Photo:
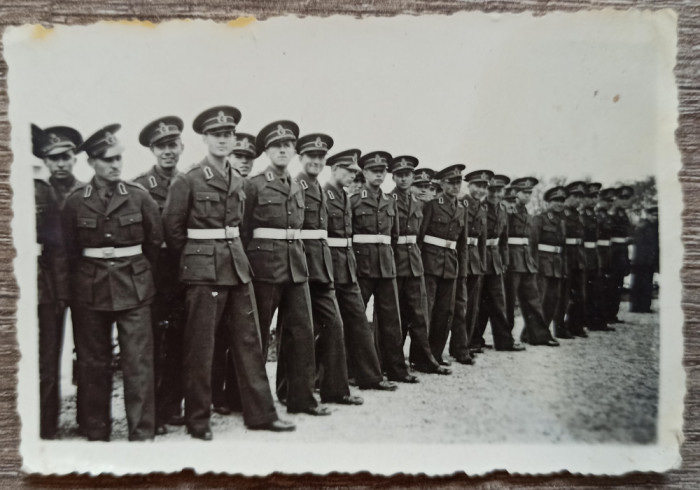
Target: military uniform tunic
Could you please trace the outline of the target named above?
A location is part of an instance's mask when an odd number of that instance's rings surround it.
[[[352,238],[352,211],[349,196],[339,188],[328,182],[323,188],[326,200],[328,215],[328,239],[345,239],[345,246],[330,246],[335,283],[336,297],[343,323],[348,369],[360,387],[371,386],[383,379],[377,350],[374,341],[374,334],[367,320],[363,298],[357,280],[355,253],[352,244],[347,240]]]
[[[397,380],[407,377],[408,373],[403,354],[401,328],[396,277],[396,267],[392,245],[398,242],[399,228],[395,199],[379,190],[375,192],[365,184],[360,192],[350,197],[353,219],[352,223],[353,233],[353,246],[358,267],[357,273],[359,286],[366,306],[370,298],[374,295],[374,306],[378,322],[374,327],[376,342],[379,346],[380,361],[390,380]],[[357,235],[367,235],[387,237],[390,243],[358,243]]]
[[[581,210],[581,216],[583,223],[583,236],[586,270],[585,274],[586,280],[585,298],[586,302],[585,309],[585,324],[589,330],[599,330],[605,328],[606,324],[603,312],[603,305],[604,297],[598,241],[599,236],[598,229],[598,220],[596,212],[593,207],[586,207]]]
[[[428,338],[428,331],[429,319],[425,284],[423,275],[424,271],[420,249],[416,242],[423,218],[422,205],[415,197],[398,189],[394,189],[391,194],[397,203],[399,230],[399,237],[403,237],[403,243],[397,243],[394,247],[394,251],[397,273],[397,282],[403,339],[410,330],[411,341],[409,361],[419,369],[425,371],[436,371],[439,365],[432,354]]]
[[[585,280],[586,260],[583,243],[584,233],[584,225],[579,211],[575,208],[566,206],[562,213],[565,228],[566,238],[565,242],[566,266],[567,271],[564,279],[562,292],[555,315],[555,331],[564,336],[570,335],[585,336],[584,324],[585,320]]]
[[[630,312],[650,313],[653,293],[653,281],[654,273],[659,271],[659,246],[658,221],[643,220],[634,231],[634,255],[632,263],[632,275],[630,297]]]
[[[138,185],[121,181],[112,186],[100,186],[94,178],[89,184],[77,189],[67,198],[62,215],[62,223],[71,271],[72,293],[71,297],[78,361],[78,385],[85,414],[81,424],[90,440],[109,440],[111,428],[110,410],[112,378],[110,366],[112,359],[111,331],[113,322],[117,324],[124,377],[125,401],[130,440],[150,439],[154,436],[153,343],[149,309],[155,294],[152,272],[163,239],[161,222],[157,206],[144,189]],[[139,247],[142,251],[121,257],[118,251],[124,247]],[[85,249],[101,249],[102,259],[85,256]]]
[[[438,362],[443,362],[443,353],[450,330],[454,311],[456,282],[459,273],[460,257],[465,257],[467,253],[468,222],[467,209],[462,201],[443,196],[429,202],[425,205],[419,240],[422,253],[430,322],[429,337],[432,354]],[[443,242],[443,246],[432,243],[433,238]]]
[[[631,266],[628,249],[632,227],[629,218],[625,209],[619,208],[615,208],[610,214],[611,236],[611,248],[610,252],[611,260],[611,268],[609,286],[609,307],[607,313],[607,320],[610,322],[616,322],[624,287],[624,277],[630,274]]]
[[[287,394],[278,393],[280,399],[286,400],[289,412],[303,411],[318,406],[313,394],[315,379],[315,355],[311,303],[308,280],[308,270],[302,239],[296,238],[304,223],[305,203],[303,189],[288,173],[278,176],[270,165],[263,173],[250,178],[246,191],[246,213],[242,235],[254,274],[254,284],[263,341],[263,354],[267,354],[271,323],[274,312],[278,308],[278,352],[282,352],[288,383]],[[261,238],[255,236],[255,229],[272,229],[286,238]]]
[[[252,284],[252,275],[241,240],[233,230],[240,232],[246,199],[244,179],[230,171],[223,175],[207,158],[173,178],[163,212],[166,241],[169,249],[180,255],[179,279],[186,285],[186,320],[184,332],[183,363],[186,425],[190,432],[197,433],[208,429],[210,417],[212,360],[217,329],[225,329],[233,359],[241,398],[244,420],[247,426],[263,425],[277,419],[266,373]],[[219,232],[218,236],[205,234]]]
[[[531,244],[533,251],[536,255],[536,259],[538,270],[538,287],[542,304],[542,309],[545,323],[548,328],[554,317],[556,308],[560,298],[563,279],[566,273],[565,266],[565,257],[563,253],[563,248],[565,244],[565,231],[563,221],[559,214],[549,211],[545,211],[536,216],[533,221]]]
[[[183,397],[182,378],[182,356],[185,315],[185,288],[178,278],[179,254],[164,245],[159,252],[154,275],[156,294],[152,307],[152,322],[154,337],[156,415],[159,424],[181,415],[181,405]],[[167,175],[155,164],[147,171],[132,180],[146,189],[158,206],[160,213],[162,214],[172,179],[179,173],[174,169],[173,175]]]

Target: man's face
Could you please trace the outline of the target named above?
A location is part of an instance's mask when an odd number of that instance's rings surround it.
[[[280,142],[276,142],[269,145],[265,151],[273,166],[274,166],[280,169],[285,169],[293,157],[296,153],[295,146],[293,141],[284,141]]]
[[[447,197],[454,198],[458,196],[461,186],[461,178],[457,178],[453,179],[442,179],[442,186],[443,192]]]
[[[581,201],[581,196],[578,194],[572,194],[567,197],[566,202],[567,206],[575,208],[579,206]]]
[[[587,208],[594,205],[594,201],[593,197],[588,196],[584,196],[581,201],[581,205],[586,208]]]
[[[619,197],[615,199],[615,205],[622,208],[627,208],[629,204],[629,199]]]
[[[386,167],[375,167],[363,170],[363,174],[366,182],[369,186],[374,187],[378,187],[384,182],[387,171]]]
[[[316,177],[320,174],[323,169],[325,165],[326,155],[324,152],[306,152],[300,156],[300,161],[305,171],[309,176]]]
[[[243,154],[233,153],[229,155],[229,163],[233,169],[237,171],[242,177],[247,177],[250,173],[252,169],[254,159],[250,156]]]
[[[95,176],[107,182],[116,182],[120,180],[120,178],[122,167],[122,156],[120,155],[109,157],[92,157],[88,158],[88,162],[95,172]]]
[[[221,158],[225,158],[230,154],[235,142],[235,132],[231,129],[224,130],[213,132],[208,132],[203,135],[204,142],[206,143],[209,153],[213,156]]]
[[[334,182],[338,185],[342,187],[351,187],[355,178],[357,171],[348,169],[344,167],[336,165],[337,166],[332,167],[332,178]]]
[[[393,173],[393,179],[398,189],[405,192],[405,191],[409,190],[414,179],[414,173],[410,170],[401,170]]]
[[[431,200],[436,198],[438,194],[439,191],[437,186],[433,184],[429,185],[427,193],[426,200]]]
[[[649,221],[654,222],[658,222],[658,212],[651,212],[653,213],[649,213],[648,216]]]
[[[597,204],[598,207],[602,209],[609,209],[610,205],[609,201],[608,201],[604,199],[598,199]]]
[[[478,200],[482,199],[486,195],[487,191],[487,184],[484,182],[474,182],[468,184],[469,192],[472,197]]]
[[[183,151],[184,146],[180,138],[177,138],[172,140],[163,142],[156,142],[151,147],[151,152],[155,155],[158,167],[165,169],[170,169],[176,166]]]
[[[411,186],[411,193],[418,199],[422,201],[429,201],[431,198],[429,190],[430,186],[426,183],[422,183],[420,184],[415,184]]]
[[[50,172],[51,176],[59,180],[67,178],[71,175],[73,166],[76,162],[76,156],[72,149],[56,155],[51,155],[44,158],[44,161]]]
[[[523,205],[526,205],[530,203],[532,195],[532,191],[529,191],[519,190],[516,195],[518,202]]]
[[[516,205],[516,201],[511,199],[507,199],[509,200],[503,200],[504,206],[506,210],[509,214],[512,214],[515,210]]]
[[[558,199],[554,199],[549,202],[549,208],[553,211],[558,213],[562,211],[564,207],[565,202],[563,198],[556,198]]]
[[[494,188],[489,188],[487,192],[488,192],[488,200],[492,202],[497,203],[501,201],[502,200],[505,193],[505,188],[503,187],[498,187]]]

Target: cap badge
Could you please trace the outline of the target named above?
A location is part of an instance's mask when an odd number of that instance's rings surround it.
[[[352,157],[352,162],[355,164],[357,164],[358,160],[357,154],[353,154]]]
[[[106,132],[105,135],[105,141],[110,145],[115,145],[117,141],[113,134],[109,132]]]
[[[317,137],[314,143],[314,145],[316,148],[320,148],[324,147],[323,141],[322,141],[320,137]]]
[[[163,122],[162,121],[159,123],[158,130],[161,135],[162,135],[166,134],[168,130],[168,126]]]
[[[48,137],[51,144],[55,144],[60,143],[61,139],[55,134],[53,133],[49,133]]]
[[[277,128],[277,134],[280,136],[284,136],[285,134],[285,129],[282,125],[278,125]]]
[[[221,123],[222,124],[226,123],[227,119],[225,114],[223,111],[219,111],[218,114],[217,118],[217,122]]]
[[[378,154],[374,156],[374,161],[376,164],[380,164],[384,163],[383,159]]]
[[[404,167],[408,166],[408,162],[404,159],[402,158],[400,162],[400,166],[403,168],[406,168]]]

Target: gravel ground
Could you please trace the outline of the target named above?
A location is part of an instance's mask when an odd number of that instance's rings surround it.
[[[627,323],[617,326],[617,332],[591,332],[588,339],[562,340],[561,348],[529,347],[525,353],[496,352],[489,350],[478,356],[475,366],[465,366],[454,363],[451,377],[416,373],[421,383],[413,385],[402,384],[396,392],[352,391],[364,397],[364,405],[357,407],[329,405],[334,413],[329,418],[286,414],[284,406],[277,404],[279,414],[297,424],[296,432],[279,434],[262,431],[247,431],[240,415],[224,416],[213,414],[212,427],[215,440],[288,441],[468,443],[650,443],[655,442],[659,376],[659,315],[629,313],[627,304],[623,302],[621,316]],[[127,437],[120,374],[115,377],[113,397],[113,440],[123,440]],[[75,429],[75,393],[69,387],[65,392],[59,437],[66,439],[78,438]],[[183,427],[169,427],[169,433],[155,441],[190,440]],[[269,362],[266,369],[274,387],[275,363]],[[518,320],[514,334],[519,335],[523,322]]]

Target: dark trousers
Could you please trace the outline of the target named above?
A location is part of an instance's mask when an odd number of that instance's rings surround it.
[[[64,333],[64,326],[65,308],[57,303],[38,304],[39,336],[39,378],[40,400],[40,437],[44,439],[51,439],[55,438],[58,427],[61,400],[60,395],[60,375],[61,357]]]
[[[357,278],[364,303],[366,306],[370,298],[374,295],[374,310],[378,321],[374,323],[374,337],[379,346],[380,363],[390,379],[402,378],[408,375],[408,372],[403,354],[401,326],[396,278],[366,278]]]
[[[466,279],[467,296],[466,309],[466,320],[468,344],[468,349],[476,349],[482,347],[485,342],[483,338],[483,332],[477,332],[477,324],[481,293],[483,288],[483,275],[477,275],[469,274]]]
[[[446,279],[432,275],[424,275],[425,282],[428,310],[430,318],[429,341],[434,358],[439,362],[443,360],[443,354],[450,331],[453,315],[455,302],[456,282],[456,278]]]
[[[477,320],[477,335],[482,338],[488,322],[490,322],[494,343],[494,349],[507,349],[513,346],[514,342],[510,326],[506,315],[505,290],[502,274],[487,274],[483,276],[483,283]]]
[[[278,358],[282,355],[288,386],[286,396],[282,396],[280,400],[286,400],[288,411],[293,412],[302,411],[319,405],[313,394],[315,383],[315,354],[311,304],[308,282],[298,283],[270,283],[259,281],[254,281],[255,294],[263,342],[262,351],[265,358],[269,344],[271,323],[275,310],[279,308],[277,336],[278,340]]]
[[[109,440],[111,431],[112,357],[112,325],[116,321],[124,385],[124,398],[128,427],[128,437],[131,441],[152,439],[154,435],[155,415],[153,359],[153,342],[150,305],[120,311],[99,311],[73,307],[73,325],[76,331],[78,359],[78,382],[83,410],[81,426],[89,440]]]
[[[640,265],[635,265],[633,269],[631,281],[631,286],[630,311],[634,312],[645,313],[651,312],[651,306],[653,290],[653,278],[655,270],[654,266]]]
[[[604,307],[605,297],[603,279],[599,269],[588,269],[586,272],[586,306],[585,310],[586,326],[592,330],[599,330],[607,327]]]
[[[214,407],[227,407],[239,413],[242,409],[236,374],[235,367],[229,346],[230,343],[225,329],[219,329],[216,333],[212,363],[212,403]]]
[[[562,288],[562,278],[545,276],[539,273],[538,278],[538,288],[542,306],[543,318],[547,329],[554,319],[555,314],[559,301]]]
[[[309,282],[315,342],[315,353],[318,383],[322,400],[349,395],[348,373],[344,339],[343,326],[335,293],[333,283],[327,283]],[[276,383],[278,398],[284,399],[288,390],[285,349],[278,349],[278,359]]]
[[[456,358],[466,358],[470,356],[469,349],[469,334],[470,328],[468,323],[472,320],[468,306],[469,302],[469,286],[467,277],[458,277],[456,281],[456,286],[454,310],[451,326],[451,332],[449,346],[449,354]]]
[[[409,332],[411,338],[409,353],[410,362],[424,369],[436,369],[439,365],[432,354],[428,338],[429,322],[428,309],[424,276],[418,277],[398,277],[397,282],[403,342]]]
[[[241,396],[244,421],[248,426],[259,425],[278,420],[273,402],[262,353],[255,298],[251,283],[235,286],[189,285],[186,290],[186,302],[187,320],[185,328],[183,358],[185,405],[185,418],[188,429],[193,433],[209,429],[211,410],[211,378],[213,353],[217,330],[221,328],[226,330]]]
[[[521,341],[536,345],[552,340],[552,336],[544,319],[537,282],[537,275],[533,273],[508,271],[505,277],[505,285],[507,317],[511,332],[514,326],[515,304],[517,299],[524,322],[524,328],[521,334]]]
[[[366,316],[365,304],[358,283],[335,284],[337,301],[343,324],[348,370],[352,375],[359,386],[367,386],[379,382],[383,378],[377,350],[374,341],[374,335]]]

